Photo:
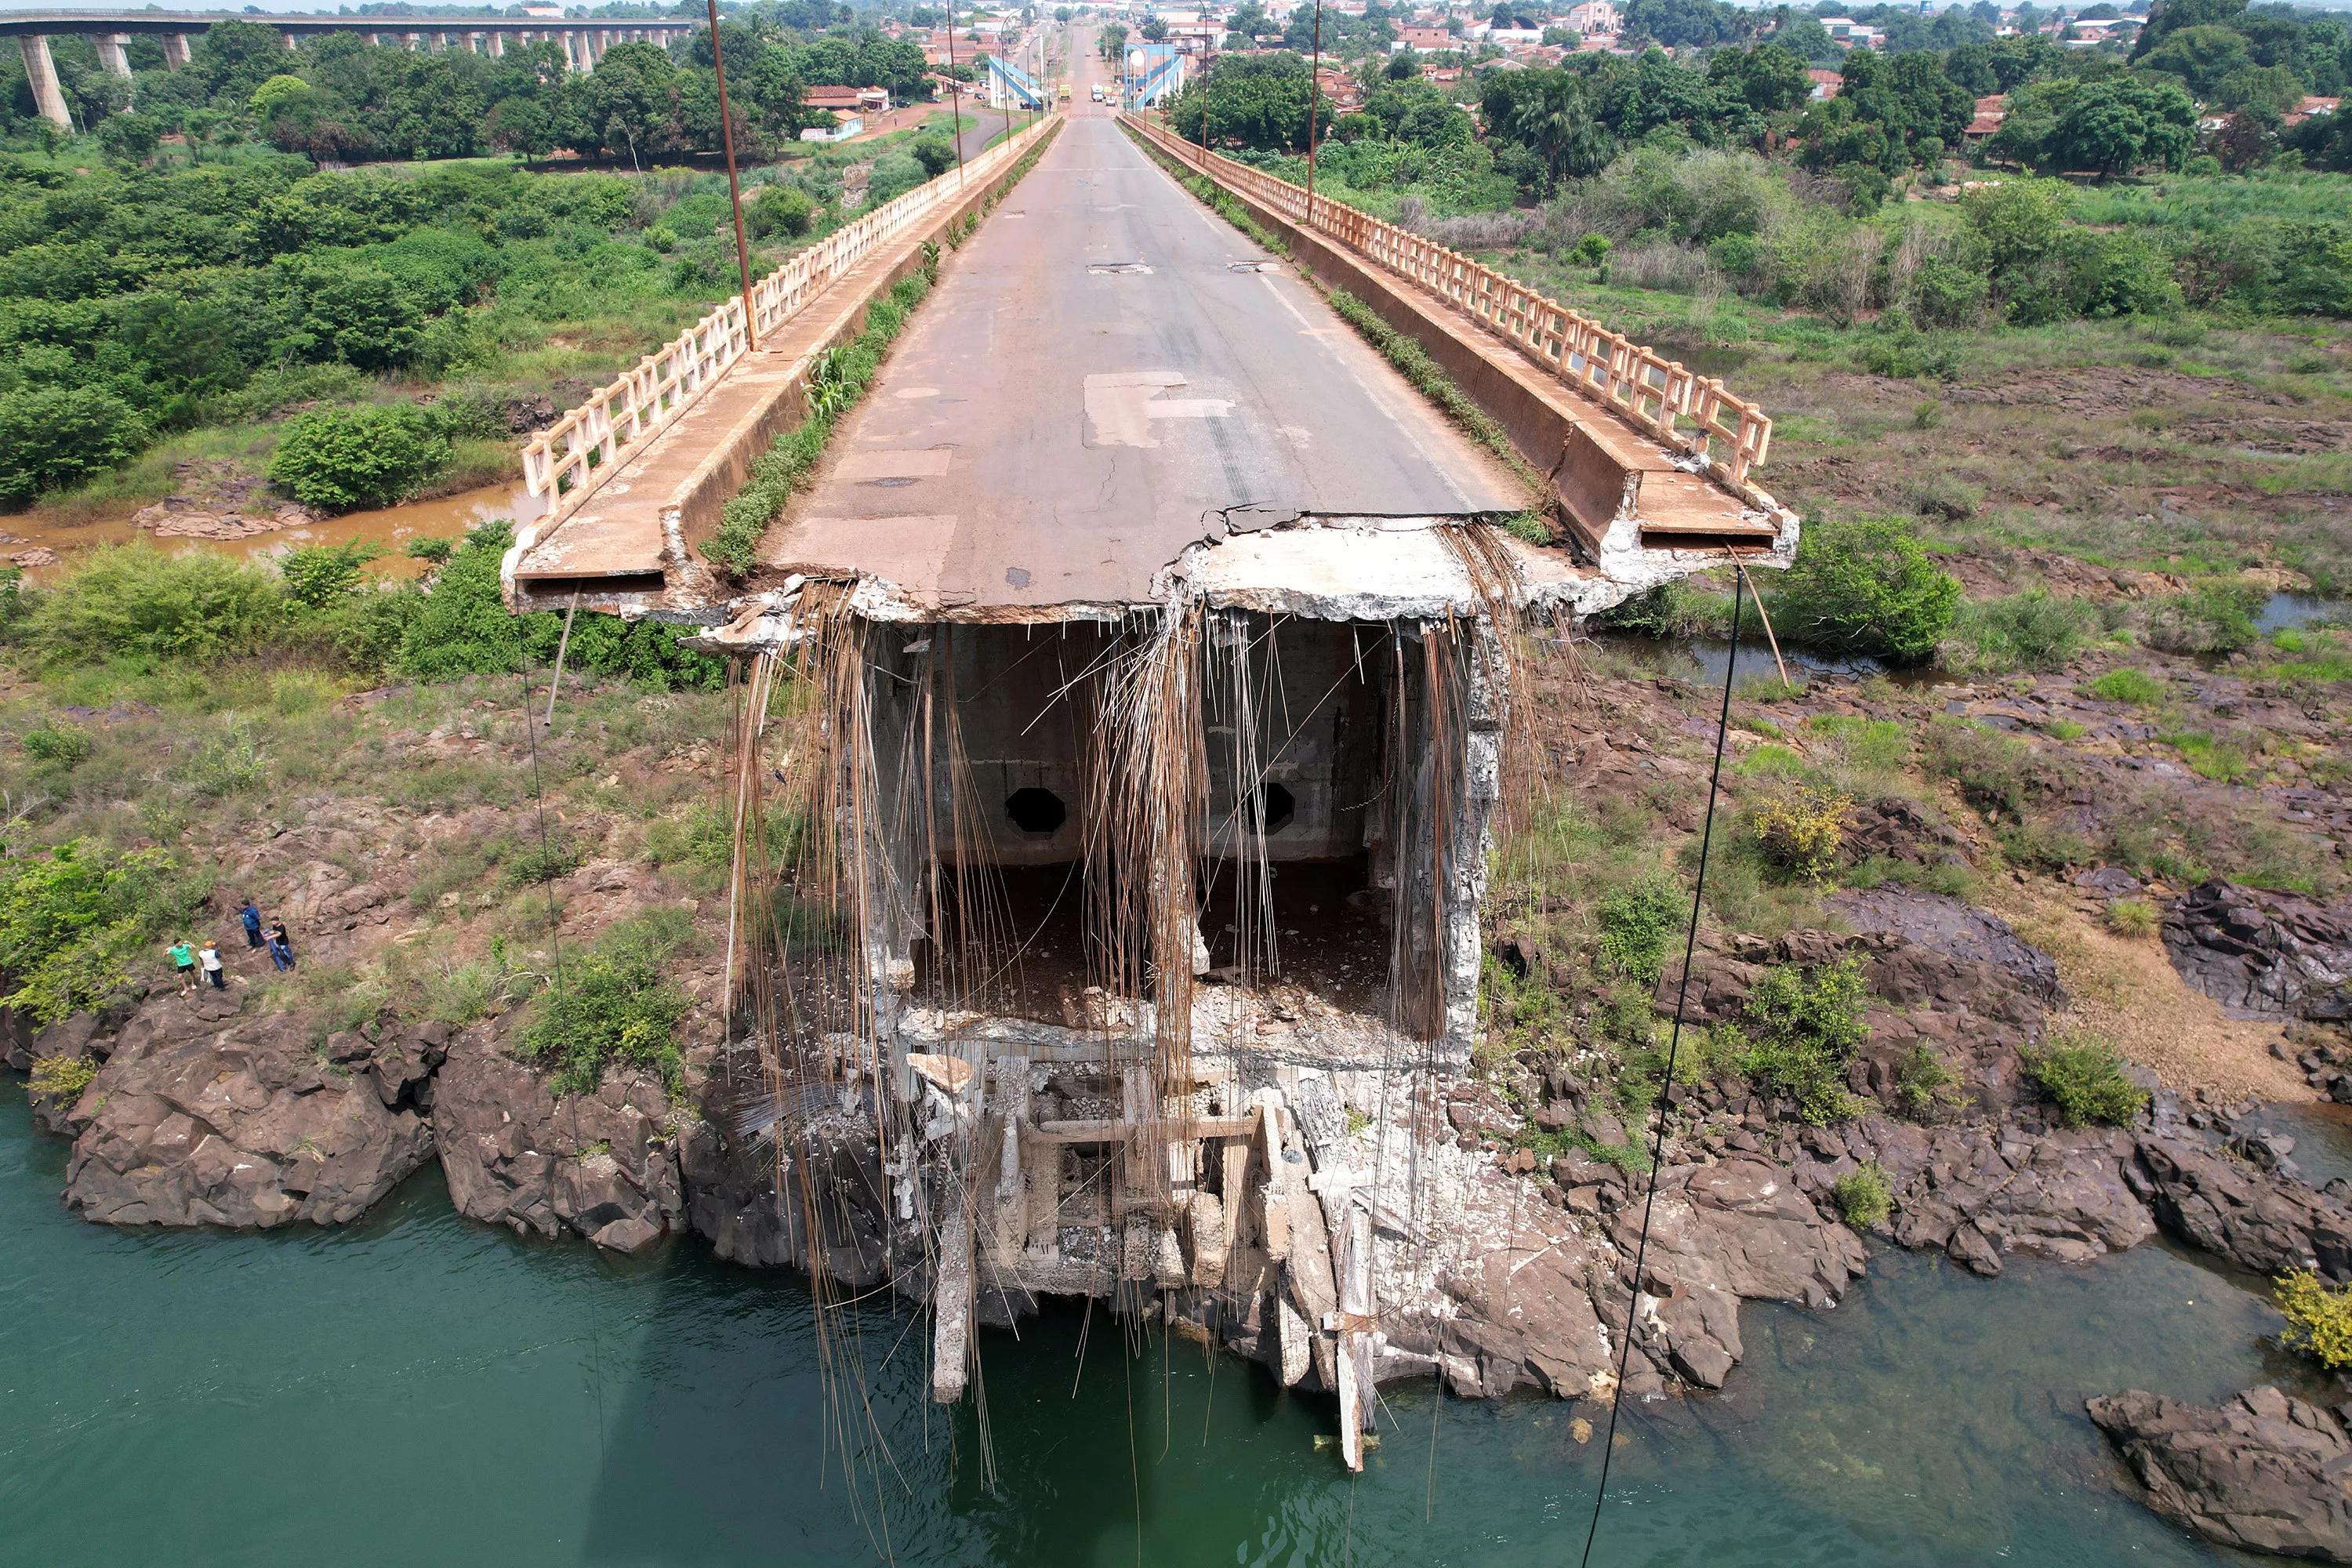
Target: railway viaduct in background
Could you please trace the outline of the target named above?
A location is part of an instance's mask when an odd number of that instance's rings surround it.
[[[51,56],[48,39],[63,34],[92,37],[102,66],[111,74],[128,79],[131,74],[126,47],[132,35],[161,36],[166,66],[173,68],[188,61],[191,37],[223,20],[253,22],[278,29],[290,52],[300,38],[332,32],[356,32],[372,44],[395,44],[412,50],[464,50],[499,57],[509,43],[559,42],[572,70],[590,71],[613,43],[641,40],[666,43],[691,33],[699,24],[688,20],[667,19],[614,23],[507,16],[397,17],[343,15],[65,10],[0,14],[0,35],[16,37],[40,114],[66,131],[74,129]]]

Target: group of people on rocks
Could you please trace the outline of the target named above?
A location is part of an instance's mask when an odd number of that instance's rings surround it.
[[[192,994],[205,983],[217,990],[226,988],[226,964],[215,943],[209,939],[194,945],[184,933],[166,950],[183,994]],[[237,911],[248,950],[266,951],[276,971],[284,972],[293,969],[296,962],[283,921],[266,921],[256,901],[249,897]]]

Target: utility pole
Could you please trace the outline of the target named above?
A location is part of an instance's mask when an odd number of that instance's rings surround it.
[[[953,117],[950,140],[956,154],[960,192],[965,184],[961,104],[961,81],[955,51],[955,11],[953,0],[950,0],[947,8],[947,25]]]
[[[1201,139],[1202,168],[1207,170],[1209,123],[1209,83],[1213,66],[1214,41],[1213,37],[1204,43],[1202,69],[1201,76],[1202,113],[1201,118]]]
[[[718,0],[708,0],[708,13],[722,135],[739,265],[739,274],[745,321],[746,353],[757,348],[757,330],[737,163],[720,41]]]
[[[1316,0],[1313,25],[1313,39],[1307,97],[1307,201],[1306,224],[1311,229],[1314,225],[1314,198],[1317,143],[1317,113],[1320,50],[1321,0]]]

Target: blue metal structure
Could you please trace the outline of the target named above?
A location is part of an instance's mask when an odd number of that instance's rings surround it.
[[[986,58],[991,99],[1029,109],[1043,110],[1048,107],[1045,89],[1016,66],[992,54]]]

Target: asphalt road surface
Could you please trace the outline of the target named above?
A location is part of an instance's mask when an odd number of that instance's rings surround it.
[[[1094,65],[1089,37],[1074,40],[1074,115],[1050,150],[956,255],[832,451],[816,484],[762,551],[771,564],[827,575],[867,574],[889,580],[916,604],[944,609],[1149,603],[1154,576],[1195,542],[1309,513],[1449,516],[1517,510],[1524,492],[1394,373],[1304,283],[1186,194],[1085,97]]]

